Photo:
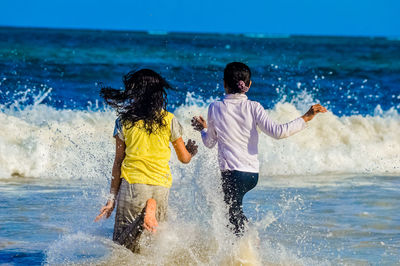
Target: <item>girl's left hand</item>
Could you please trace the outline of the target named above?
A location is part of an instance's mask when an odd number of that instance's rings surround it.
[[[193,157],[197,154],[198,150],[198,146],[194,140],[189,139],[185,147],[186,147],[187,150],[191,155]]]
[[[113,210],[115,206],[115,201],[113,200],[109,200],[106,205],[101,208],[100,213],[95,219],[94,221],[96,222],[105,217],[106,219],[110,217]]]

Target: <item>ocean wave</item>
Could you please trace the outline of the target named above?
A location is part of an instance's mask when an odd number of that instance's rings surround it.
[[[112,137],[115,115],[111,110],[92,111],[70,110],[58,110],[40,103],[22,110],[0,111],[0,122],[2,126],[0,133],[0,178],[27,177],[54,179],[78,179],[101,180],[110,176],[114,153],[114,141]],[[330,112],[319,115],[301,132],[287,139],[276,140],[260,133],[259,152],[261,176],[291,176],[350,173],[373,174],[400,174],[400,168],[400,117],[396,110],[382,111],[378,105],[373,116],[352,115],[339,117]],[[201,144],[200,134],[191,128],[190,121],[193,115],[207,115],[207,103],[188,101],[185,105],[177,108],[174,112],[184,127],[184,139],[192,138]],[[294,103],[280,102],[267,112],[277,122],[287,122],[301,115]],[[210,150],[200,145],[199,153],[190,166],[196,169],[202,165],[213,165],[217,169],[217,155],[216,148]],[[178,162],[173,152],[171,168],[176,178],[182,177],[185,171]]]
[[[0,135],[0,178],[8,178],[14,176],[56,179],[97,179],[104,175],[104,165],[110,165],[112,160],[113,145],[112,135],[112,122],[115,116],[110,112],[97,112],[66,110],[58,110],[45,105],[38,105],[16,112],[0,112],[0,122],[3,126]]]

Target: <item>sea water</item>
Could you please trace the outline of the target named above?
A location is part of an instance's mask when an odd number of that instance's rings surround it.
[[[400,265],[400,60],[400,42],[394,39],[290,36],[268,37],[261,35],[223,35],[129,32],[0,28],[0,263],[7,265],[178,265]],[[173,151],[170,165],[174,179],[169,202],[168,223],[161,225],[150,246],[143,249],[142,254],[134,254],[112,242],[113,217],[95,224],[94,218],[106,200],[109,188],[115,145],[112,135],[116,114],[98,97],[101,86],[122,87],[122,74],[144,67],[154,69],[165,77],[174,89],[168,92],[168,109],[176,115],[184,128],[184,139],[192,138],[200,144],[198,154],[189,165],[180,164]],[[248,94],[249,98],[260,102],[275,121],[284,123],[300,116],[314,103],[322,103],[330,112],[317,116],[305,130],[287,139],[276,140],[261,134],[259,143],[260,177],[258,186],[244,197],[244,210],[250,221],[248,234],[239,240],[226,229],[226,212],[221,193],[216,149],[207,149],[202,146],[199,134],[190,128],[190,118],[195,115],[206,116],[208,103],[223,98],[223,67],[231,61],[244,61],[252,70],[253,84]]]

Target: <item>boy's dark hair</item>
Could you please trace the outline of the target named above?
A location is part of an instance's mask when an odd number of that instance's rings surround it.
[[[239,81],[241,80],[245,83],[246,87],[250,85],[251,73],[250,69],[246,64],[239,62],[232,62],[228,64],[227,64],[224,71],[224,80],[227,87],[229,93],[238,93],[242,92],[238,85]]]
[[[167,113],[163,111],[166,110],[167,102],[167,94],[165,89],[171,88],[169,84],[158,74],[152,70],[148,69],[142,69],[138,71],[132,71],[126,74],[123,78],[125,89],[124,91],[118,90],[108,87],[102,88],[100,94],[111,107],[115,108],[122,123],[129,128],[134,126],[138,121],[143,120],[143,128],[148,134],[155,133],[160,129],[166,126],[165,117]]]

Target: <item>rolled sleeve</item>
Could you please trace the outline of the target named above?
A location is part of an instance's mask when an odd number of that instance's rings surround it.
[[[113,137],[117,137],[117,136],[123,141],[124,141],[124,137],[122,128],[122,124],[119,118],[117,120],[116,118],[115,125],[113,135]]]
[[[171,136],[170,141],[173,142],[182,137],[183,133],[183,128],[176,117],[175,116],[172,118],[171,125]]]

